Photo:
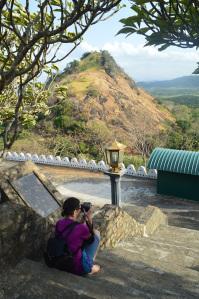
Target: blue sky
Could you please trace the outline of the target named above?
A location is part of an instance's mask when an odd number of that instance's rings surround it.
[[[199,52],[194,49],[183,49],[172,47],[160,53],[156,47],[144,47],[144,38],[137,35],[132,35],[127,38],[123,35],[116,36],[116,33],[122,28],[122,24],[118,21],[122,18],[128,17],[131,13],[129,1],[123,1],[127,3],[127,7],[122,9],[111,18],[90,27],[84,36],[84,39],[80,46],[64,61],[58,64],[61,70],[65,67],[67,63],[75,59],[79,59],[84,52],[95,50],[108,50],[115,59],[118,64],[136,81],[145,81],[170,79],[186,75],[190,75],[196,67],[199,60]],[[66,46],[64,45],[58,54],[58,56],[66,52]]]

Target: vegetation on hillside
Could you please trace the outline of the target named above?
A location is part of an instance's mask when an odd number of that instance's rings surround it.
[[[92,76],[92,72],[100,74],[100,82],[107,82],[107,74],[109,74],[111,84],[118,84],[118,76],[123,76],[127,81],[128,89],[130,85],[128,78],[118,66],[112,57],[105,50],[100,53],[96,52],[89,53],[85,53],[79,61],[76,60],[67,65],[63,72],[57,76],[54,85],[54,94],[49,98],[50,108],[50,114],[38,120],[35,128],[30,132],[24,131],[20,140],[13,149],[19,150],[21,142],[21,148],[25,151],[31,151],[30,142],[26,145],[24,137],[30,139],[38,140],[38,145],[42,137],[42,146],[38,146],[37,154],[48,153],[56,155],[89,159],[94,159],[99,160],[103,158],[104,148],[107,143],[113,140],[113,135],[112,126],[116,126],[118,131],[125,125],[120,117],[111,119],[111,125],[107,124],[98,112],[97,107],[102,108],[107,99],[101,94],[102,90],[93,84],[91,80]],[[137,166],[146,164],[147,159],[154,147],[159,146],[165,146],[171,148],[175,148],[193,150],[197,150],[198,145],[194,138],[194,133],[196,129],[193,126],[194,120],[198,117],[197,113],[193,114],[187,109],[177,109],[176,105],[172,104],[169,108],[175,115],[176,119],[176,123],[168,123],[165,127],[164,131],[153,131],[153,122],[149,123],[151,115],[144,115],[141,107],[140,123],[140,127],[128,128],[129,139],[128,146],[128,153],[125,157],[125,164],[133,163]],[[129,104],[130,99],[121,89],[119,93],[117,90],[113,103],[122,104],[121,110],[128,114],[129,119],[132,119],[131,107]],[[65,87],[65,97],[57,95],[57,89],[62,89],[63,84]],[[91,110],[90,114],[84,108],[84,103],[89,103]],[[160,103],[158,106],[158,114],[165,110],[164,106]],[[111,111],[103,111],[102,112],[107,118]],[[137,108],[138,103],[135,101],[133,108]],[[82,101],[76,98],[82,96]],[[134,90],[136,95],[136,87],[132,89]],[[118,140],[124,143],[125,140]],[[182,121],[186,118],[186,122]],[[160,116],[156,114],[155,117]]]
[[[176,123],[171,126],[168,131],[166,136],[164,137],[165,141],[165,146],[176,149],[195,150],[199,150],[199,88],[198,90],[199,82],[199,76],[186,76],[171,80],[151,82],[140,82],[139,85],[146,89],[155,97],[158,102],[168,108],[172,112],[176,119]]]
[[[169,102],[173,102],[177,104],[187,105],[191,107],[199,107],[199,76],[195,75],[195,76],[191,75],[193,76],[186,76],[170,80],[157,81],[151,82],[138,82],[137,84],[149,92],[155,97],[163,103]]]

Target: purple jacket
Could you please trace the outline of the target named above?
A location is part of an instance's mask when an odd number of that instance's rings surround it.
[[[82,258],[82,252],[81,248],[83,244],[83,242],[89,238],[90,237],[90,233],[88,228],[86,224],[77,224],[73,229],[71,233],[65,239],[66,242],[70,251],[74,253],[75,253],[74,258],[74,269],[73,273],[79,275],[83,274],[84,273],[81,260]],[[65,227],[73,222],[73,220],[68,218],[64,218],[59,220],[56,224],[55,231],[55,233],[59,233],[63,231]],[[67,228],[65,234],[67,235]]]

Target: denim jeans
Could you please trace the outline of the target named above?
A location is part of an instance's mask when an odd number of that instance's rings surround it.
[[[100,236],[99,236],[95,234],[94,237],[94,241],[90,244],[85,247],[85,250],[87,254],[90,258],[93,261],[99,245],[100,241]]]

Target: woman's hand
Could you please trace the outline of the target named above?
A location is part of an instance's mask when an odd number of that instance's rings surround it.
[[[92,225],[92,221],[93,213],[92,208],[86,213],[85,214],[85,218],[86,222],[87,222],[91,225]]]

